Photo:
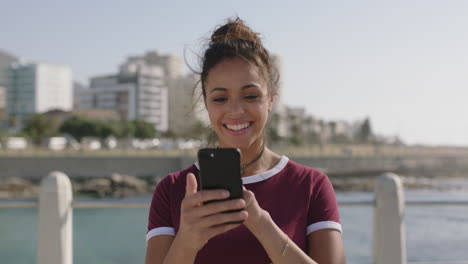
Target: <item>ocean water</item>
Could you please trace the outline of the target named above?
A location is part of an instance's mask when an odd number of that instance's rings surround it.
[[[144,263],[145,247],[145,238],[148,209],[110,209],[74,209],[73,216],[73,238],[74,264],[106,264]],[[468,206],[431,206],[427,207],[407,206],[405,210],[405,217],[408,261],[468,261]],[[22,209],[0,209],[0,264],[23,264],[36,263],[36,253],[37,209]],[[347,263],[354,264],[372,264],[372,233],[373,209],[368,206],[342,206],[340,211],[343,228],[343,238]],[[429,190],[425,191],[406,191],[406,200],[468,200],[468,191],[444,191]],[[347,192],[337,194],[339,201],[350,201],[374,198],[372,193]],[[145,197],[138,200],[150,201],[150,197]]]
[[[406,206],[404,214],[407,256],[408,262],[457,262],[462,261],[468,264],[468,205],[459,206]],[[369,206],[345,206],[339,208],[342,222],[345,253],[348,263],[355,264],[368,264],[372,263],[373,208]],[[456,191],[414,190],[405,192],[406,201],[432,201],[436,200],[455,201],[468,201],[468,192],[463,190]],[[373,193],[361,193],[354,192],[350,193],[337,193],[338,201],[350,201],[369,200],[373,199]]]

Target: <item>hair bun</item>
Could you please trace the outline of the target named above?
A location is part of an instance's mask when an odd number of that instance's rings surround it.
[[[248,27],[245,25],[244,21],[237,17],[234,20],[229,18],[225,25],[222,26],[215,30],[211,37],[211,42],[223,41],[228,40],[242,40],[251,42],[255,44],[260,44],[261,42],[258,34],[254,32]]]

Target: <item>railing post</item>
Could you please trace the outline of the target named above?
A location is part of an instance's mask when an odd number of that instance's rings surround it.
[[[374,209],[373,254],[373,264],[406,264],[406,244],[404,220],[404,192],[400,178],[396,174],[390,173],[386,173],[376,179],[375,188],[375,197],[376,205]]]
[[[71,183],[67,175],[61,172],[51,172],[48,176],[43,179],[41,183],[39,198],[39,205],[38,209],[39,213],[38,226],[37,256],[38,264],[72,264],[72,192]]]

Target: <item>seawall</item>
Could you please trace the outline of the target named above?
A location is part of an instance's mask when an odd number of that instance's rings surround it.
[[[52,171],[58,170],[64,172],[72,178],[106,177],[114,173],[118,173],[144,177],[153,176],[160,177],[188,166],[196,160],[194,155],[163,156],[141,155],[131,156],[127,155],[23,155],[8,155],[0,156],[0,179],[8,177],[19,177],[31,180],[38,180]],[[391,171],[412,176],[437,177],[441,176],[468,177],[468,156],[462,155],[384,156],[350,157],[345,156],[327,157],[290,156],[290,159],[302,164],[320,169],[331,176],[375,176],[385,171]]]

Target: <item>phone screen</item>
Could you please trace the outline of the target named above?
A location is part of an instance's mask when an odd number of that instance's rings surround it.
[[[200,149],[198,153],[198,159],[200,167],[200,186],[202,190],[217,189],[225,189],[229,191],[230,195],[229,199],[243,198],[243,192],[240,167],[240,153],[237,149],[231,148],[209,148],[207,149]]]

